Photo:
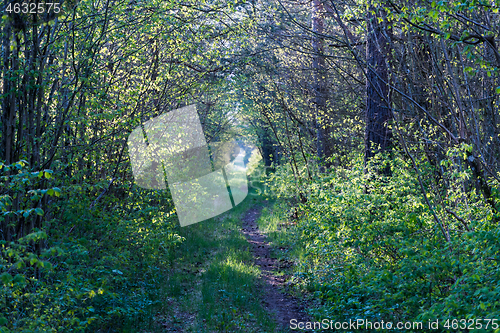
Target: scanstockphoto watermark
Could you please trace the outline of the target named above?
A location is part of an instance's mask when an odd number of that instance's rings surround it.
[[[264,166],[254,170],[250,176],[249,174],[248,188],[255,190],[249,192],[248,195],[257,196],[264,194],[273,197],[294,197],[300,192],[303,194],[309,195],[313,192],[319,192],[331,186],[328,181],[321,178],[315,178],[314,187],[308,186],[307,182],[303,182],[299,187],[296,175],[290,168],[285,167],[281,168],[268,166]],[[282,186],[276,186],[277,182],[283,184]],[[273,177],[269,178],[272,173]]]
[[[401,330],[424,330],[424,322],[399,322],[395,323],[382,321],[371,321],[363,319],[350,320],[342,322],[326,319],[320,321],[310,322],[302,322],[292,318],[290,321],[290,329],[295,330],[333,330],[331,329],[340,330],[390,330],[394,329]]]
[[[221,214],[231,209],[243,201],[248,193],[246,166],[244,162],[245,152],[235,140],[227,142],[207,143],[195,105],[191,105],[186,107],[174,110],[149,120],[132,131],[128,139],[128,147],[135,183],[142,188],[158,190],[170,190],[181,226],[185,226],[205,220]]]
[[[463,330],[486,329],[497,330],[500,326],[500,320],[496,319],[473,318],[469,319],[464,319],[430,320],[426,322],[416,321],[398,322],[382,321],[373,321],[362,319],[351,320],[342,322],[326,319],[320,321],[310,322],[299,321],[296,319],[290,319],[290,329],[295,330],[345,330],[388,330],[396,330],[400,331],[404,330],[419,331],[417,330],[427,331],[447,329],[457,330],[459,329]]]

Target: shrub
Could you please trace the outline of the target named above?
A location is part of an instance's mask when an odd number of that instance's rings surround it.
[[[119,198],[113,195],[105,196],[93,209],[89,208],[93,202],[89,193],[102,190],[104,183],[71,185],[46,189],[34,188],[40,173],[28,171],[25,161],[11,166],[1,165],[5,174],[3,178],[9,185],[0,201],[2,217],[10,216],[12,227],[20,222],[20,216],[26,217],[30,214],[45,214],[32,206],[46,195],[51,196],[50,209],[53,217],[44,221],[40,229],[35,228],[22,237],[0,241],[1,256],[0,261],[0,332],[27,332],[100,331],[108,328],[145,327],[153,321],[151,310],[158,301],[157,291],[165,274],[163,268],[171,262],[174,248],[184,240],[178,235],[170,199],[166,193],[132,188],[125,197]],[[12,203],[14,196],[21,202],[20,209],[12,211]],[[42,177],[53,172],[42,171]]]
[[[308,201],[304,203],[295,202],[296,208],[303,213],[295,231],[305,250],[305,259],[300,265],[296,274],[321,303],[312,313],[319,319],[327,318],[341,322],[358,319],[392,322],[440,320],[444,324],[446,320],[478,318],[500,318],[500,271],[498,263],[500,251],[500,227],[492,222],[495,213],[471,185],[467,191],[463,191],[464,185],[470,176],[467,171],[458,171],[454,154],[450,154],[444,176],[447,185],[437,189],[433,183],[432,167],[423,159],[418,164],[429,206],[418,181],[418,174],[406,160],[396,154],[391,163],[392,177],[380,175],[369,166],[366,173],[362,160],[356,161],[350,169],[335,168],[323,175],[318,175],[307,185]],[[289,177],[282,177],[283,172],[278,169],[269,187],[282,193],[293,190],[289,184]],[[447,242],[435,219],[438,218],[451,237]]]

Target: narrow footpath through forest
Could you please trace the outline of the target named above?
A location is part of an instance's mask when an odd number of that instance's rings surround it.
[[[245,214],[243,218],[243,226],[242,231],[251,245],[251,251],[254,257],[254,263],[261,269],[261,277],[262,291],[261,295],[264,306],[274,317],[278,326],[285,331],[289,331],[290,324],[290,320],[295,319],[298,321],[306,321],[307,317],[303,307],[297,299],[285,293],[281,290],[287,279],[286,275],[280,276],[276,274],[283,269],[291,267],[292,263],[288,261],[279,260],[271,256],[271,246],[267,241],[266,236],[260,231],[256,222],[262,212],[262,207],[256,206],[252,206]]]

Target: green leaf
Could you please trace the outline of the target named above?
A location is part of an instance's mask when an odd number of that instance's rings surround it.
[[[54,187],[53,189],[56,197],[59,197],[61,194],[61,189],[57,188],[59,187]]]
[[[14,283],[24,285],[26,284],[26,280],[24,276],[20,274],[18,274],[14,277],[13,281]]]
[[[4,273],[0,275],[0,279],[5,285],[9,283],[13,280],[13,278],[9,273],[5,272]]]
[[[37,215],[43,216],[44,212],[43,209],[39,208],[36,208],[35,211]]]
[[[38,266],[41,268],[45,268],[49,270],[52,270],[53,267],[51,263],[47,261],[43,261],[39,260],[38,262]]]

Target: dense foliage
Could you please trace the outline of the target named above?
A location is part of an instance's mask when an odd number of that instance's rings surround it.
[[[1,28],[0,236],[0,331],[136,331],[152,325],[155,305],[162,305],[158,290],[161,281],[168,281],[175,254],[184,241],[169,191],[144,190],[135,185],[128,156],[127,139],[131,131],[158,115],[195,103],[208,142],[218,142],[233,138],[257,147],[263,159],[267,195],[286,199],[282,214],[297,220],[296,245],[305,249],[296,275],[322,304],[311,311],[319,318],[327,317],[340,321],[355,318],[426,321],[432,319],[494,318],[499,316],[500,112],[498,108],[500,55],[498,48],[500,2],[495,0],[437,1],[318,0],[302,1],[170,0],[63,1],[60,13],[11,11],[22,1],[3,1]],[[208,300],[216,299],[211,290],[203,289]],[[253,270],[241,285],[254,280]],[[225,281],[219,284],[237,294]]]
[[[9,211],[4,204],[2,215],[26,218],[31,214],[45,214],[40,208],[28,208],[33,201],[39,201],[42,195],[49,195],[56,203],[50,202],[53,218],[47,221],[42,230],[35,228],[28,234],[14,241],[1,241],[3,255],[0,264],[2,289],[1,318],[4,331],[76,331],[104,329],[111,323],[127,326],[146,325],[151,321],[150,310],[152,304],[159,301],[155,292],[165,273],[160,267],[168,266],[172,259],[172,249],[183,240],[177,233],[173,215],[167,212],[172,207],[163,192],[149,193],[138,190],[131,192],[127,202],[111,196],[104,198],[100,209],[88,210],[94,198],[90,194],[101,190],[107,183],[88,185],[73,185],[26,191],[27,186],[42,177],[52,178],[50,169],[40,173],[27,171],[24,163],[20,162],[9,166],[3,165],[4,172],[10,168],[19,171],[8,180],[13,199],[23,203],[19,211]],[[11,197],[3,196],[4,203],[11,201]]]
[[[399,155],[391,161],[392,177],[381,177],[371,172],[364,172],[363,161],[359,159],[346,168],[338,168],[327,175],[320,175],[309,182],[307,203],[298,203],[293,199],[294,187],[290,186],[290,170],[283,167],[278,169],[268,184],[268,194],[289,199],[300,218],[292,234],[299,248],[303,249],[296,274],[298,281],[322,303],[313,313],[317,319],[328,318],[338,322],[360,319],[379,322],[421,322],[455,320],[477,318],[499,318],[500,312],[498,281],[500,277],[498,261],[500,250],[498,239],[500,231],[491,208],[483,204],[480,196],[473,189],[466,194],[468,203],[456,210],[457,216],[468,216],[467,220],[449,214],[449,203],[441,204],[440,195],[450,203],[462,198],[463,193],[456,191],[464,179],[471,178],[470,172],[447,171],[451,186],[436,193],[426,193],[428,200],[433,204],[434,212],[444,224],[451,241],[446,241],[440,228],[436,223],[419,188],[418,176],[409,163]],[[423,170],[431,170],[429,163],[423,160],[418,166]],[[449,161],[456,157],[450,154]]]

